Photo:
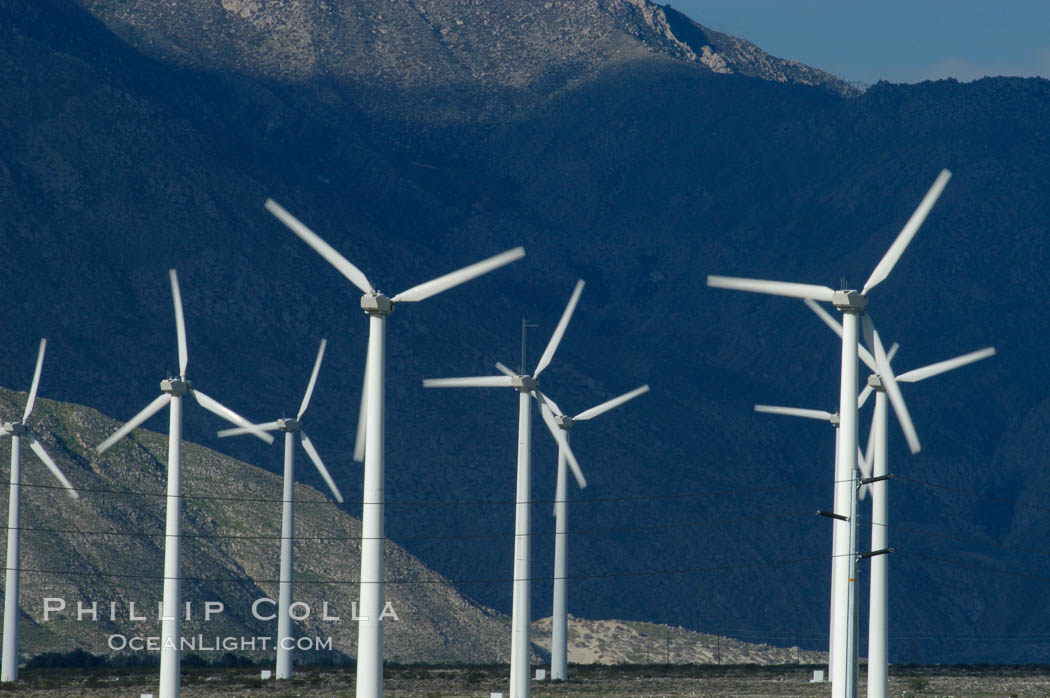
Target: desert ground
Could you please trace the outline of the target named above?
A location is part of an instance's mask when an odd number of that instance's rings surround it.
[[[534,682],[532,695],[538,698],[565,696],[600,696],[606,698],[646,698],[692,696],[827,696],[830,685],[810,683],[814,666],[649,666],[603,666],[573,667],[569,683]],[[1050,666],[996,667],[894,666],[889,690],[891,696],[1021,697],[1050,695]],[[287,682],[261,681],[258,667],[185,669],[182,694],[188,698],[203,696],[278,696],[315,698],[353,695],[354,672],[351,667],[307,667],[297,671],[297,677]],[[156,670],[148,668],[117,669],[113,668],[25,669],[16,685],[0,685],[0,693],[37,697],[86,696],[90,697],[139,696],[156,690]],[[502,666],[433,667],[388,667],[384,694],[393,698],[484,698],[507,689],[507,668]],[[862,674],[860,695],[864,695]]]

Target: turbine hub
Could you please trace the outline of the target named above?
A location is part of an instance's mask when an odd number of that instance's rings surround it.
[[[27,429],[23,422],[12,422],[5,425],[6,430],[13,435],[20,436],[27,433]]]
[[[364,294],[361,299],[361,308],[366,314],[371,315],[385,316],[390,314],[394,309],[394,304],[390,299],[381,293],[377,292],[370,294]]]
[[[521,392],[532,392],[536,390],[538,386],[538,381],[531,376],[525,375],[516,376],[511,379],[514,388]]]
[[[182,396],[188,394],[192,389],[192,385],[188,380],[174,379],[166,379],[161,381],[160,388],[162,392],[170,393],[173,396]]]
[[[838,428],[840,424],[840,415],[837,413],[832,414],[829,420],[832,426]]]
[[[286,432],[293,433],[300,431],[302,427],[300,421],[293,419],[283,419],[277,419],[279,429]]]
[[[554,419],[559,426],[564,430],[568,430],[573,426],[574,422],[573,418],[563,415],[559,416],[555,415]]]
[[[839,291],[835,291],[832,298],[832,304],[841,311],[850,311],[863,312],[867,304],[867,298],[859,292],[854,290],[843,290]]]
[[[877,374],[871,374],[868,378],[867,383],[869,387],[876,391],[884,391],[884,386],[880,376]]]

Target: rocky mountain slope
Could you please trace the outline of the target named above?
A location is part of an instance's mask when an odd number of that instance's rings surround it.
[[[121,424],[89,408],[45,399],[38,403],[31,423],[36,435],[82,495],[71,500],[31,452],[23,453],[23,496],[21,582],[21,653],[26,656],[79,648],[94,654],[114,654],[129,638],[157,636],[163,562],[167,435],[139,430],[99,458],[93,447]],[[194,444],[183,444],[183,598],[191,611],[182,629],[184,637],[204,636],[200,657],[216,661],[226,650],[215,647],[217,638],[274,637],[276,621],[259,620],[274,610],[266,601],[253,611],[257,599],[277,599],[282,485],[278,476]],[[505,661],[509,651],[509,619],[462,596],[442,578],[394,543],[386,547],[388,577],[387,598],[399,619],[388,619],[384,637],[385,651],[393,662]],[[360,524],[312,487],[296,485],[295,599],[309,605],[309,616],[296,625],[296,637],[331,641],[331,650],[307,647],[300,658],[313,662],[354,656],[357,637],[353,614],[358,588]],[[0,389],[0,414],[11,415],[24,409],[25,394]],[[237,646],[235,653],[258,657],[273,656],[258,644],[255,651]],[[223,611],[205,620],[205,603],[222,601]],[[10,461],[10,438],[0,442],[0,458]],[[45,598],[63,600],[50,602],[51,613],[45,613]]]
[[[701,27],[701,40],[669,9],[641,3],[392,3],[369,25],[359,3],[311,14],[292,3],[130,3],[0,2],[0,240],[0,321],[8,347],[0,384],[26,385],[39,336],[50,339],[43,393],[126,419],[148,402],[177,359],[165,269],[179,268],[189,328],[191,380],[248,416],[268,419],[297,407],[320,335],[331,341],[307,425],[350,503],[360,496],[360,469],[350,459],[367,329],[354,290],[260,207],[267,196],[276,197],[391,293],[514,245],[525,244],[526,260],[414,307],[401,306],[389,320],[387,533],[473,599],[507,612],[510,561],[516,405],[501,391],[424,392],[422,377],[490,373],[494,362],[518,363],[521,316],[532,321],[527,352],[533,366],[577,277],[589,285],[542,388],[574,412],[647,381],[654,389],[636,402],[577,429],[572,439],[591,486],[572,493],[570,610],[577,616],[654,621],[755,641],[786,637],[810,650],[826,643],[829,530],[812,512],[830,506],[832,438],[824,425],[776,420],[752,413],[756,401],[831,407],[837,398],[837,343],[800,303],[710,290],[703,281],[709,272],[860,286],[941,166],[956,172],[947,192],[870,308],[884,335],[903,344],[897,364],[905,369],[995,343],[996,359],[905,391],[925,449],[913,459],[891,433],[894,661],[1039,661],[1046,653],[1042,555],[1050,526],[1042,515],[1050,370],[1043,359],[1050,330],[1039,299],[1050,249],[1048,210],[1050,82],[1013,79],[875,86],[858,97],[799,73],[755,79],[732,55],[751,51]],[[549,609],[554,450],[538,430],[534,450],[536,616]],[[251,442],[217,443],[211,416],[187,410],[187,437],[274,471],[281,457]],[[658,17],[697,57],[707,44],[735,70],[727,75],[675,50]],[[533,23],[483,17],[484,8],[532,13]],[[253,7],[288,19],[268,26]]]

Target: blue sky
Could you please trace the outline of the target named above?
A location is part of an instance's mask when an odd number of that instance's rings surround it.
[[[794,59],[830,72],[846,80],[873,83],[883,79],[893,82],[913,82],[950,77],[966,81],[989,75],[1005,75],[1050,77],[1050,0],[731,0],[672,0],[671,5],[707,27],[749,40],[772,55]]]

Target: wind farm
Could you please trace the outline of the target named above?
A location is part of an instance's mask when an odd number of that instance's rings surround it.
[[[645,0],[337,3],[262,3],[249,0],[114,3],[0,3],[0,205],[0,324],[7,329],[7,361],[0,363],[0,461],[9,465],[0,685],[24,695],[285,695],[430,696],[830,695],[835,698],[1048,693],[1050,518],[1046,518],[1050,319],[1039,300],[1049,254],[1046,127],[1050,80],[1012,72],[1011,56],[986,56],[949,80],[945,59],[907,84],[848,75],[761,42],[755,23],[787,12],[753,12],[737,36],[714,5],[686,9]],[[882,54],[883,66],[939,36],[907,41],[924,16],[890,7],[900,50]],[[843,47],[878,32],[873,24],[838,27]],[[989,47],[1014,10],[1000,10],[978,45]],[[781,26],[797,39],[829,19]],[[963,13],[957,7],[940,18],[944,35]]]

